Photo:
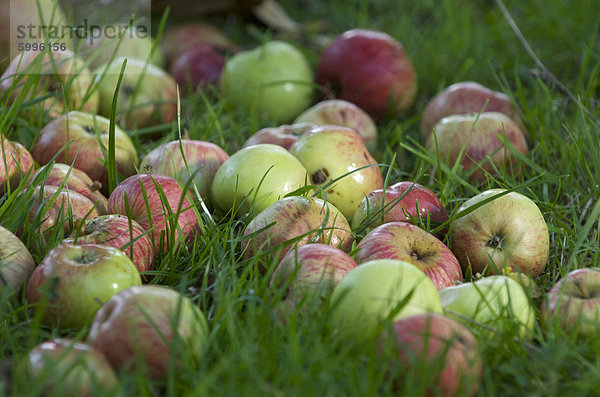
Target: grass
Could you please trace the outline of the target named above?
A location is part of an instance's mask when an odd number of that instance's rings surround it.
[[[599,266],[598,219],[600,212],[600,131],[599,118],[600,74],[599,22],[594,0],[550,1],[506,1],[507,8],[538,58],[561,83],[552,82],[523,46],[495,1],[391,1],[345,0],[292,2],[280,1],[295,20],[321,30],[316,33],[332,37],[348,29],[360,27],[384,30],[402,42],[413,61],[419,80],[419,93],[414,106],[404,114],[378,121],[379,141],[373,154],[379,163],[392,164],[388,181],[412,180],[433,187],[453,217],[461,203],[486,188],[514,188],[534,199],[549,224],[551,253],[545,271],[536,281],[543,295],[534,300],[537,316],[546,293],[557,280],[575,268]],[[204,213],[205,232],[191,245],[162,256],[155,271],[150,272],[152,284],[163,284],[184,292],[205,312],[211,329],[208,352],[196,366],[175,371],[165,382],[149,382],[141,375],[120,374],[121,388],[112,395],[341,395],[391,395],[396,393],[386,373],[390,370],[391,348],[379,356],[375,340],[358,343],[331,331],[327,325],[328,311],[307,306],[302,313],[292,313],[285,323],[278,321],[277,309],[283,290],[270,288],[268,278],[259,272],[260,265],[270,265],[266,258],[241,259],[241,233],[249,220],[214,212],[215,223]],[[428,100],[441,89],[460,80],[472,80],[509,94],[521,110],[528,135],[529,150],[521,175],[495,178],[477,187],[466,183],[459,169],[433,170],[437,159],[422,148],[418,132],[421,113]],[[478,395],[585,396],[598,394],[600,386],[600,336],[581,337],[565,334],[557,325],[538,322],[533,339],[528,344],[514,338],[510,331],[479,338],[484,364]],[[272,123],[253,115],[227,111],[217,93],[186,94],[181,101],[181,131],[168,125],[159,140],[148,140],[142,131],[132,131],[140,157],[160,143],[177,138],[184,131],[193,139],[213,141],[231,154],[240,148],[249,134]],[[12,295],[4,293],[0,298],[0,358],[5,364],[19,359],[31,348],[45,339],[62,336],[84,339],[87,330],[62,330],[41,326],[22,292]],[[243,15],[209,17],[241,46],[251,48],[272,36]],[[31,147],[44,120],[20,114],[12,107],[1,114],[4,134]],[[22,225],[29,204],[17,195],[27,187],[23,184],[2,199],[0,223],[14,232]],[[401,369],[392,370],[400,380],[395,384],[406,396],[422,394],[431,374],[421,368],[404,377]],[[38,263],[64,235],[57,229],[47,244],[41,244],[34,227],[28,227],[23,238]],[[292,39],[315,65],[321,49],[313,32]],[[9,393],[10,375],[0,377],[0,395]],[[569,99],[564,87],[575,95],[576,102]],[[584,112],[583,105],[591,111],[592,118]]]

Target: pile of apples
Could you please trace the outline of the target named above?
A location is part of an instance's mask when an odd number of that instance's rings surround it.
[[[64,389],[83,395],[93,387],[112,388],[118,382],[114,371],[145,371],[152,379],[163,379],[169,370],[199,360],[208,347],[209,325],[203,313],[189,297],[168,287],[145,285],[164,254],[184,254],[204,229],[205,211],[213,220],[239,218],[246,227],[240,238],[240,263],[259,263],[259,272],[283,298],[278,310],[283,319],[292,311],[305,311],[308,305],[328,307],[331,330],[356,341],[378,337],[382,347],[392,343],[405,367],[427,362],[438,371],[433,389],[449,395],[476,394],[483,365],[477,338],[492,338],[499,331],[527,340],[533,336],[536,323],[532,280],[543,272],[549,256],[549,232],[542,213],[531,198],[512,190],[490,189],[467,199],[451,217],[433,190],[413,181],[384,181],[381,168],[372,154],[377,146],[377,120],[398,116],[412,107],[417,93],[417,75],[403,45],[384,32],[356,28],[337,37],[322,51],[315,71],[303,53],[289,42],[272,40],[254,49],[241,50],[212,26],[191,24],[168,29],[161,43],[162,54],[148,60],[135,58],[139,42],[121,46],[115,60],[101,53],[88,63],[69,50],[46,53],[25,52],[11,62],[1,79],[1,87],[15,104],[61,88],[25,111],[49,118],[31,148],[1,136],[0,187],[4,196],[26,201],[32,209],[15,234],[1,226],[1,288],[16,293],[24,288],[33,312],[43,324],[65,330],[89,329],[84,343],[61,338],[40,343],[19,364],[25,378],[42,377],[57,362],[72,374],[60,385],[48,383],[48,390]],[[526,129],[509,97],[474,82],[458,82],[433,97],[423,111],[420,135],[424,146],[439,158],[441,166],[458,169],[467,183],[478,184],[504,173],[520,173],[520,158],[527,155]],[[178,84],[191,94],[211,87],[220,93],[227,108],[260,115],[274,124],[249,136],[243,148],[230,155],[214,143],[187,138],[164,143],[149,151],[141,161],[128,131],[176,121]],[[597,328],[599,310],[586,302],[594,298],[582,280],[599,277],[595,269],[579,269],[555,284],[541,307],[546,322],[555,319],[569,332],[591,333]],[[20,237],[35,232],[48,254],[37,265]],[[121,67],[125,67],[118,97],[114,143],[109,132],[114,95]],[[46,68],[36,91],[27,86],[25,76],[36,67]],[[109,171],[107,149],[114,144],[116,181]],[[44,246],[58,235],[64,238],[56,247]],[[316,86],[321,86],[326,95],[315,102]]]

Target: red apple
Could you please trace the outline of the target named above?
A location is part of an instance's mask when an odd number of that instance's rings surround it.
[[[36,265],[29,251],[17,236],[4,227],[0,226],[0,292],[5,289],[15,291],[19,291],[25,284],[30,275],[36,267]]]
[[[227,57],[232,51],[225,47],[203,43],[199,43],[189,48],[175,59],[170,68],[170,73],[181,87],[189,86],[193,92],[200,87],[202,89],[208,86],[217,86],[223,68]]]
[[[407,383],[402,380],[402,376],[410,376],[410,371],[418,370],[420,374],[427,373],[433,384],[425,385],[427,395],[456,396],[474,396],[477,392],[482,373],[482,355],[475,337],[466,327],[451,318],[435,313],[425,313],[402,318],[394,323],[392,334],[383,333],[381,340],[383,344],[390,341],[397,351],[403,365],[398,384]],[[412,389],[404,391],[411,393],[417,392]],[[390,375],[395,371],[390,370]]]
[[[69,243],[81,245],[94,244],[107,245],[122,250],[128,258],[129,257],[140,272],[152,270],[154,259],[153,245],[148,233],[140,226],[138,222],[123,215],[110,214],[97,217],[86,221],[82,229],[76,231],[69,237],[63,240],[63,243]]]
[[[330,91],[339,86],[339,92],[333,92],[336,97],[352,102],[374,117],[381,117],[407,110],[414,102],[417,90],[417,78],[411,62],[402,45],[388,34],[378,31],[362,29],[354,29],[344,33],[336,38],[323,52],[320,57],[317,69],[317,82]]]
[[[358,251],[355,255],[355,259],[359,264],[377,259],[398,259],[412,264],[424,272],[432,281],[438,290],[450,286],[455,285],[463,279],[460,263],[450,249],[441,241],[431,234],[415,225],[405,222],[390,222],[377,227],[365,236],[357,246]]]
[[[275,127],[267,127],[258,131],[249,137],[244,144],[245,147],[261,144],[272,144],[280,146],[288,150],[297,140],[299,136],[310,130],[316,125],[312,123],[297,123],[289,125],[282,125]]]
[[[168,250],[171,244],[177,244],[180,239],[193,240],[195,233],[199,232],[198,219],[192,207],[188,191],[185,195],[175,179],[166,175],[154,174],[136,174],[121,182],[110,195],[107,209],[110,213],[126,215],[137,221],[147,231],[153,240],[155,256]]]
[[[515,122],[521,131],[525,133],[526,131],[518,111],[510,99],[506,94],[492,90],[478,83],[470,81],[465,81],[453,84],[441,91],[428,102],[423,113],[420,132],[423,142],[427,140],[434,126],[442,119],[447,116],[458,114],[466,114],[483,112],[499,112],[505,114]]]
[[[4,195],[8,190],[8,185],[12,191],[19,185],[21,178],[29,172],[33,168],[34,164],[33,158],[29,151],[21,144],[17,142],[9,141],[4,135],[0,135],[0,195]]]

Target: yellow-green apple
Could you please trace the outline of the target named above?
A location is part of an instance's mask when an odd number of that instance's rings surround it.
[[[411,222],[412,218],[420,219],[425,225],[428,220],[434,223],[445,223],[448,219],[447,211],[437,196],[431,189],[412,181],[402,181],[389,186],[385,190],[377,189],[367,194],[362,200],[352,219],[352,225],[355,229],[364,223],[370,226],[377,226],[384,223],[400,221]]]
[[[450,316],[469,323],[470,320],[501,332],[511,331],[517,333],[520,337],[525,338],[532,336],[535,324],[535,313],[532,302],[524,289],[518,282],[511,278],[503,275],[494,275],[479,279],[479,280],[445,288],[439,291],[442,304],[445,313]]]
[[[287,253],[275,269],[271,277],[270,286],[276,288],[286,287],[284,298],[285,304],[291,307],[297,307],[303,304],[322,300],[329,296],[335,287],[348,272],[357,266],[356,262],[345,252],[331,245],[319,243],[311,243],[296,247]]]
[[[246,112],[268,118],[275,123],[285,123],[291,121],[311,104],[314,87],[312,69],[304,54],[288,42],[274,40],[266,43],[254,49],[238,52],[226,61],[220,77],[220,88],[227,102],[232,106],[244,109]]]
[[[176,246],[180,240],[193,241],[195,234],[200,232],[198,224],[198,218],[191,205],[193,201],[188,191],[184,192],[173,177],[157,174],[136,174],[121,182],[109,196],[108,209],[109,213],[125,215],[137,221],[149,234],[153,242],[155,256],[170,249],[171,245]]]
[[[202,199],[206,200],[210,192],[211,184],[218,169],[229,157],[227,153],[219,146],[209,142],[197,140],[181,139],[162,144],[149,152],[142,161],[140,169],[149,172],[170,176],[180,181],[182,185],[186,185],[191,175],[194,175],[194,182]],[[192,186],[190,190],[195,191]]]
[[[94,318],[86,341],[93,346],[104,353],[113,367],[120,371],[131,371],[146,370],[149,378],[160,379],[166,376],[172,362],[176,371],[184,366],[194,365],[203,355],[208,345],[209,332],[207,323],[203,313],[189,298],[169,288],[156,286],[140,286],[126,289],[113,296],[98,312]]]
[[[59,244],[47,254],[33,272],[28,282],[27,289],[27,298],[30,303],[38,303],[41,307],[42,322],[46,325],[57,325],[64,329],[69,328],[81,329],[88,324],[98,309],[116,293],[127,288],[141,284],[141,278],[139,272],[133,263],[121,250],[104,245],[87,245]]]
[[[462,282],[463,277],[460,264],[450,249],[441,241],[433,235],[415,225],[405,222],[390,222],[379,226],[367,234],[356,247],[357,251],[354,257],[358,264],[378,259],[396,259],[411,263],[425,273],[431,280],[438,290]]]
[[[377,142],[377,128],[373,120],[368,113],[351,102],[340,99],[324,100],[307,109],[294,120],[294,124],[299,123],[311,123],[319,125],[337,125],[351,128],[358,132],[368,150],[370,151],[374,150]]]
[[[21,393],[28,394],[32,392],[36,395],[57,396],[76,396],[89,397],[100,394],[115,392],[118,385],[118,379],[113,369],[103,353],[87,344],[67,338],[58,338],[47,340],[35,346],[19,361],[14,370],[16,382],[15,389]]]
[[[360,338],[371,335],[378,330],[380,324],[387,320],[396,321],[402,318],[416,314],[432,312],[441,313],[442,308],[438,292],[432,281],[420,270],[408,262],[392,259],[380,259],[364,263],[351,270],[336,286],[331,297],[331,305],[332,311],[330,319],[334,328]]]
[[[107,153],[109,145],[109,130],[110,120],[104,117],[77,111],[73,111],[51,121],[43,127],[32,149],[32,156],[38,164],[44,165],[52,160],[70,165],[86,173],[92,180],[100,183],[104,191],[108,193],[108,184]],[[137,150],[128,135],[119,127],[115,125],[115,168],[123,179],[135,173],[138,160]]]
[[[94,244],[107,245],[122,250],[132,261],[140,273],[153,269],[154,256],[153,245],[148,233],[142,228],[138,222],[123,215],[110,214],[96,217],[85,222],[81,230],[76,230],[67,238],[62,242],[80,245]]]
[[[26,93],[26,100],[34,100],[47,94],[53,94],[46,99],[42,100],[30,107],[25,107],[24,110],[32,110],[33,115],[48,111],[49,117],[56,117],[71,110],[80,110],[86,112],[97,112],[99,103],[99,96],[97,92],[91,89],[94,78],[84,62],[69,49],[62,51],[25,51],[17,55],[11,62],[0,78],[0,91],[10,92],[9,99],[10,103],[14,102],[21,94],[28,76],[32,74],[40,74],[40,79],[35,88]]]
[[[346,252],[350,250],[353,242],[353,238],[350,226],[345,218],[335,206],[318,198],[311,197],[291,196],[277,201],[261,212],[249,223],[243,234],[249,238],[242,243],[243,254],[246,259],[261,254],[266,254],[275,258],[277,264],[291,248],[310,243],[322,243],[337,247]]]
[[[420,133],[424,143],[431,133],[433,127],[443,118],[451,115],[476,113],[483,112],[499,112],[504,114],[512,119],[524,134],[526,131],[518,111],[508,96],[501,92],[494,91],[476,82],[470,81],[464,81],[453,84],[439,92],[428,102],[422,115]]]
[[[171,123],[176,119],[177,111],[177,84],[173,78],[161,68],[139,59],[118,57],[109,63],[102,65],[95,69],[98,81],[98,90],[100,97],[100,114],[108,117],[111,111],[112,103],[123,62],[127,61],[117,101],[117,116],[120,123],[128,129],[141,128],[163,123]]]
[[[544,319],[548,324],[554,322],[567,333],[582,336],[596,336],[600,328],[600,268],[582,268],[571,271],[554,285],[546,295],[546,299],[541,308]]]
[[[453,223],[451,248],[458,259],[465,274],[470,267],[472,274],[501,274],[506,267],[536,278],[544,270],[549,254],[549,234],[547,225],[538,206],[528,197],[516,192],[505,193],[504,189],[489,189],[464,202],[457,211],[459,216]],[[472,211],[463,216],[459,215],[464,211]],[[481,204],[485,200],[489,201]]]
[[[307,171],[299,160],[282,147],[271,144],[260,144],[244,148],[235,153],[220,166],[213,179],[211,190],[214,204],[223,211],[234,209],[239,216],[248,213],[253,216],[262,211],[287,194],[306,185]]]
[[[45,186],[63,186],[68,189],[76,192],[86,197],[95,204],[98,213],[102,215],[106,213],[106,209],[108,201],[106,197],[101,193],[100,188],[102,187],[100,182],[94,181],[83,171],[63,163],[51,163],[51,169],[46,169],[47,166],[40,168],[30,176],[29,181],[33,182],[38,178],[43,178],[43,182]]]
[[[19,291],[26,283],[30,275],[36,267],[34,260],[27,248],[18,237],[9,230],[0,225],[0,293],[4,290]]]
[[[345,32],[334,39],[324,50],[320,56],[317,68],[317,83],[323,86],[332,93],[335,97],[352,102],[374,117],[382,117],[405,111],[412,106],[416,96],[417,88],[417,77],[411,61],[404,48],[398,41],[386,33],[380,31],[364,29],[354,29]]]
[[[12,191],[18,186],[22,178],[27,175],[34,166],[34,160],[27,148],[18,142],[11,141],[2,134],[0,134],[0,196],[8,191],[8,185]]]
[[[170,73],[181,87],[189,87],[191,92],[195,92],[198,88],[203,89],[209,86],[218,86],[221,74],[227,58],[235,52],[233,49],[204,43],[198,43],[188,49],[176,58],[169,69]]]
[[[381,340],[382,345],[392,345],[399,357],[402,366],[392,366],[390,370],[390,377],[398,373],[397,384],[404,384],[414,387],[414,383],[403,381],[417,371],[421,373],[425,372],[429,374],[430,383],[421,385],[427,395],[456,396],[472,396],[476,394],[482,374],[483,363],[481,351],[476,338],[468,328],[452,318],[436,313],[424,313],[403,318],[395,322],[391,331],[382,333]],[[409,390],[404,387],[404,392],[417,393],[415,389]]]
[[[513,153],[513,149],[523,155],[527,155],[527,145],[524,135],[515,122],[503,113],[495,112],[487,112],[480,114],[451,115],[440,120],[433,128],[434,133],[430,134],[425,146],[432,152],[439,156],[441,161],[452,166],[460,159],[460,163],[465,174],[470,182],[477,183],[485,181],[488,173],[495,177],[505,172],[510,175],[517,175],[520,169],[520,163],[518,159]],[[508,148],[509,143],[514,149]]]
[[[322,186],[336,180],[333,184],[325,188],[327,199],[339,209],[346,218],[351,219],[358,207],[360,202],[365,195],[372,191],[383,187],[383,180],[379,167],[365,146],[359,134],[350,128],[332,125],[317,126],[301,135],[289,150],[306,168],[310,182],[315,185]]]
[[[267,127],[258,131],[249,137],[244,144],[245,147],[261,144],[272,144],[280,146],[288,150],[297,140],[300,135],[307,131],[309,131],[316,125],[312,123],[296,123],[289,125],[282,125],[275,127]]]

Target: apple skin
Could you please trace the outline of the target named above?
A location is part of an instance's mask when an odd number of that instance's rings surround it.
[[[267,127],[258,131],[249,137],[244,144],[245,147],[261,144],[272,144],[280,146],[288,150],[297,140],[299,136],[310,130],[316,125],[312,123],[295,123],[290,125],[282,125],[275,127]]]
[[[378,226],[385,223],[398,221],[411,222],[411,217],[416,218],[420,218],[426,224],[428,217],[431,222],[442,223],[446,222],[448,219],[447,211],[435,193],[430,189],[420,184],[410,181],[402,181],[389,186],[384,190],[378,189],[371,192],[363,198],[359,206],[352,219],[352,224],[353,228],[357,228],[367,220],[370,226]]]
[[[73,111],[51,121],[43,127],[32,149],[32,156],[38,164],[44,165],[53,160],[57,162],[68,164],[86,173],[92,181],[98,181],[102,186],[104,191],[108,193],[108,170],[104,163],[105,156],[102,150],[103,145],[108,151],[109,143],[109,130],[110,120],[104,117],[77,111]],[[122,177],[128,177],[136,172],[135,168],[139,161],[136,149],[132,141],[126,133],[115,125],[115,165],[118,172]],[[100,134],[101,145],[95,132]],[[99,127],[97,132],[95,126]]]
[[[516,281],[509,277],[501,275],[495,275],[482,278],[476,281],[445,288],[438,292],[445,312],[448,316],[453,317],[459,314],[458,321],[465,321],[463,317],[504,332],[504,327],[511,327],[518,326],[518,335],[523,338],[529,338],[533,333],[535,325],[535,313],[532,303],[523,287]]]
[[[229,48],[203,43],[199,43],[188,49],[175,59],[170,69],[170,73],[181,87],[189,86],[192,92],[196,91],[198,88],[203,89],[209,86],[218,86],[221,74],[227,59],[233,51]]]
[[[47,300],[47,305],[42,315],[42,322],[47,325],[58,325],[63,329],[71,328],[80,329],[87,325],[99,308],[115,294],[124,289],[141,284],[141,278],[137,269],[130,259],[121,251],[113,247],[102,245],[87,245],[59,244],[48,253],[36,268],[29,279],[27,289],[27,300],[31,303],[43,303]]]
[[[64,51],[51,51],[52,57],[47,51],[42,56],[40,51],[26,51],[17,55],[10,63],[0,78],[0,91],[6,92],[10,91],[9,103],[11,103],[18,98],[22,91],[28,74],[40,67],[40,79],[35,90],[31,90],[25,101],[32,100],[48,93],[56,94],[42,101],[33,107],[32,114],[37,115],[41,112],[47,112],[52,119],[72,110],[80,110],[86,112],[97,112],[99,103],[99,94],[95,91],[88,95],[88,91],[92,85],[94,77],[83,61],[68,49]],[[63,97],[63,88],[68,96]],[[35,60],[39,56],[44,57],[40,60]]]
[[[391,320],[396,321],[402,318],[417,314],[433,312],[442,314],[442,308],[438,292],[431,280],[420,270],[412,264],[400,260],[388,259],[380,259],[364,263],[351,270],[336,286],[331,297],[331,305],[332,311],[330,319],[334,328],[358,338],[371,336],[377,329],[379,324],[392,314],[403,300],[408,298],[406,304],[392,316]]]
[[[436,237],[417,226],[406,222],[390,222],[377,227],[365,236],[357,246],[358,251],[354,255],[358,264],[378,259],[397,259],[410,263],[425,273],[431,280],[438,290],[462,282],[463,278],[461,267],[456,257],[446,245]]]
[[[93,244],[107,245],[122,250],[127,257],[131,259],[139,272],[144,272],[153,269],[154,253],[152,240],[138,222],[123,215],[110,214],[97,217],[86,221],[82,230],[74,231],[71,236],[63,240],[63,243],[68,243],[80,245]]]
[[[425,142],[431,133],[433,127],[443,118],[451,115],[460,114],[466,114],[484,112],[499,112],[505,114],[515,122],[521,131],[525,133],[526,131],[518,112],[508,96],[501,92],[494,91],[476,82],[470,81],[463,81],[451,85],[441,91],[428,102],[422,115],[420,132],[423,143]]]
[[[288,252],[275,269],[271,277],[270,288],[281,288],[288,285],[284,300],[285,304],[294,307],[302,305],[305,301],[322,300],[329,296],[335,287],[348,272],[357,266],[356,262],[345,252],[333,246],[319,243],[312,243],[299,246]]]
[[[173,78],[162,69],[143,60],[128,57],[117,104],[117,114],[120,124],[128,129],[142,128],[164,123],[172,123],[177,117],[177,84]],[[94,74],[103,76],[98,85],[98,90],[100,98],[100,114],[106,117],[110,116],[112,102],[123,63],[125,58],[120,57],[95,69]]]
[[[368,150],[372,152],[375,148],[377,141],[377,128],[374,121],[369,114],[351,102],[339,99],[333,99],[329,100],[324,100],[316,104],[303,112],[294,120],[294,124],[307,122],[319,125],[337,125],[351,128],[358,132]]]
[[[81,396],[90,397],[96,395],[100,392],[108,393],[115,390],[118,386],[118,379],[113,369],[103,354],[98,350],[89,345],[66,338],[58,338],[42,342],[30,350],[27,354],[16,366],[17,376],[24,390],[40,390],[43,395]]]
[[[570,272],[556,283],[546,295],[546,301],[541,306],[543,318],[549,323],[554,321],[567,333],[582,336],[596,336],[600,325],[600,301],[598,292],[600,288],[600,267],[576,269]]]
[[[476,395],[482,374],[483,362],[477,340],[470,330],[457,321],[446,316],[435,313],[425,313],[406,317],[395,322],[391,334],[384,332],[381,338],[382,344],[391,342],[395,347],[401,362],[403,374],[414,369],[427,368],[428,372],[433,373],[433,381],[426,391],[427,395],[458,396],[471,396]]]
[[[45,178],[43,182],[45,186],[61,186],[64,182],[64,187],[70,190],[78,193],[84,196],[94,203],[99,214],[103,215],[107,213],[106,209],[108,200],[99,190],[101,186],[100,182],[95,182],[83,171],[63,163],[53,163],[49,171],[44,168],[40,168],[30,176],[29,181],[32,182],[41,174],[45,173]]]
[[[27,280],[36,267],[34,260],[26,246],[21,241],[17,236],[7,229],[0,225],[0,293],[4,290],[18,291],[26,284]]]
[[[198,219],[192,207],[192,201],[189,192],[184,193],[174,178],[165,175],[155,174],[136,174],[121,182],[110,195],[108,205],[109,213],[118,214],[129,216],[140,224],[144,230],[148,230],[154,246],[154,254],[158,255],[168,250],[170,240],[174,238],[174,245],[180,240],[193,241],[195,233],[201,233],[198,224]],[[163,190],[167,202],[163,204],[160,191]],[[176,229],[172,230],[173,222],[176,222]],[[148,209],[145,203],[147,197]],[[160,190],[156,187],[160,185]],[[129,206],[130,216],[128,213]]]
[[[336,206],[348,220],[352,218],[363,197],[370,192],[383,187],[383,179],[379,167],[365,146],[359,134],[350,128],[332,125],[317,126],[301,135],[289,150],[306,168],[310,182],[315,185],[322,186],[338,178],[344,176],[327,189],[327,200]],[[371,166],[358,171],[354,170],[367,166]]]
[[[508,174],[518,174],[520,168],[519,160],[513,155],[511,149],[505,148],[504,137],[520,154],[527,155],[527,142],[522,132],[512,119],[502,113],[494,112],[486,112],[481,114],[453,115],[442,118],[433,128],[436,136],[430,134],[425,146],[433,153],[439,152],[440,161],[453,166],[459,156],[464,145],[465,149],[461,161],[463,172],[473,171],[467,179],[472,183],[480,183],[486,181],[486,174],[476,165],[482,161],[481,167],[493,176],[497,176],[496,167],[500,170],[506,169]],[[491,156],[491,163],[486,157]]]
[[[22,144],[8,140],[4,135],[0,135],[0,196],[4,195],[8,190],[7,188],[9,185],[11,190],[16,189],[20,182],[23,176],[27,175],[34,166],[34,160],[31,154]]]
[[[248,213],[253,217],[287,194],[305,186],[307,171],[299,160],[282,147],[271,144],[260,144],[244,148],[235,153],[220,166],[215,175],[211,187],[213,202],[223,211],[235,210],[238,216]]]
[[[194,178],[194,181],[201,197],[206,200],[210,192],[211,184],[218,169],[229,157],[227,153],[220,147],[212,143],[198,140],[182,139],[168,142],[160,145],[148,153],[142,161],[140,169],[149,172],[170,176],[180,181],[182,185],[186,185],[190,177],[186,166],[186,162],[192,175],[199,169]],[[190,187],[190,190],[194,191],[194,187]]]
[[[363,29],[354,29],[345,32],[336,38],[321,54],[317,68],[317,83],[332,91],[334,87],[339,86],[339,92],[333,92],[335,97],[352,102],[372,116],[377,118],[404,111],[411,107],[415,99],[417,91],[417,77],[411,62],[402,45],[388,34],[379,31]]]
[[[536,277],[544,270],[549,254],[549,234],[547,225],[539,208],[531,199],[517,192],[510,192],[487,203],[454,221],[452,231],[451,248],[461,264],[463,272],[467,273],[470,265],[473,274],[499,274],[506,268],[523,273],[531,277]],[[491,189],[478,194],[461,205],[457,211],[458,214],[476,204],[495,195],[502,193],[504,189]]]
[[[228,59],[220,76],[220,89],[230,106],[239,107],[250,113],[265,117],[278,124],[290,122],[301,112],[310,106],[312,100],[314,80],[311,66],[302,52],[288,42],[274,40],[266,43],[257,48],[239,52]]]
[[[140,286],[126,289],[113,296],[98,312],[94,318],[86,342],[102,351],[114,368],[120,371],[135,371],[144,366],[150,379],[163,379],[167,374],[171,358],[175,360],[175,370],[191,363],[187,359],[193,362],[201,358],[208,346],[209,330],[204,314],[189,298],[169,288],[156,286]]]
[[[311,197],[291,196],[277,201],[261,212],[249,223],[242,235],[246,236],[255,233],[269,225],[274,224],[267,229],[242,242],[243,258],[249,258],[280,245],[283,247],[276,262],[280,262],[292,247],[298,247],[313,242],[325,243],[338,248],[345,252],[350,251],[353,242],[353,238],[350,226],[345,218],[335,206],[318,198]],[[296,243],[290,240],[300,238]]]

